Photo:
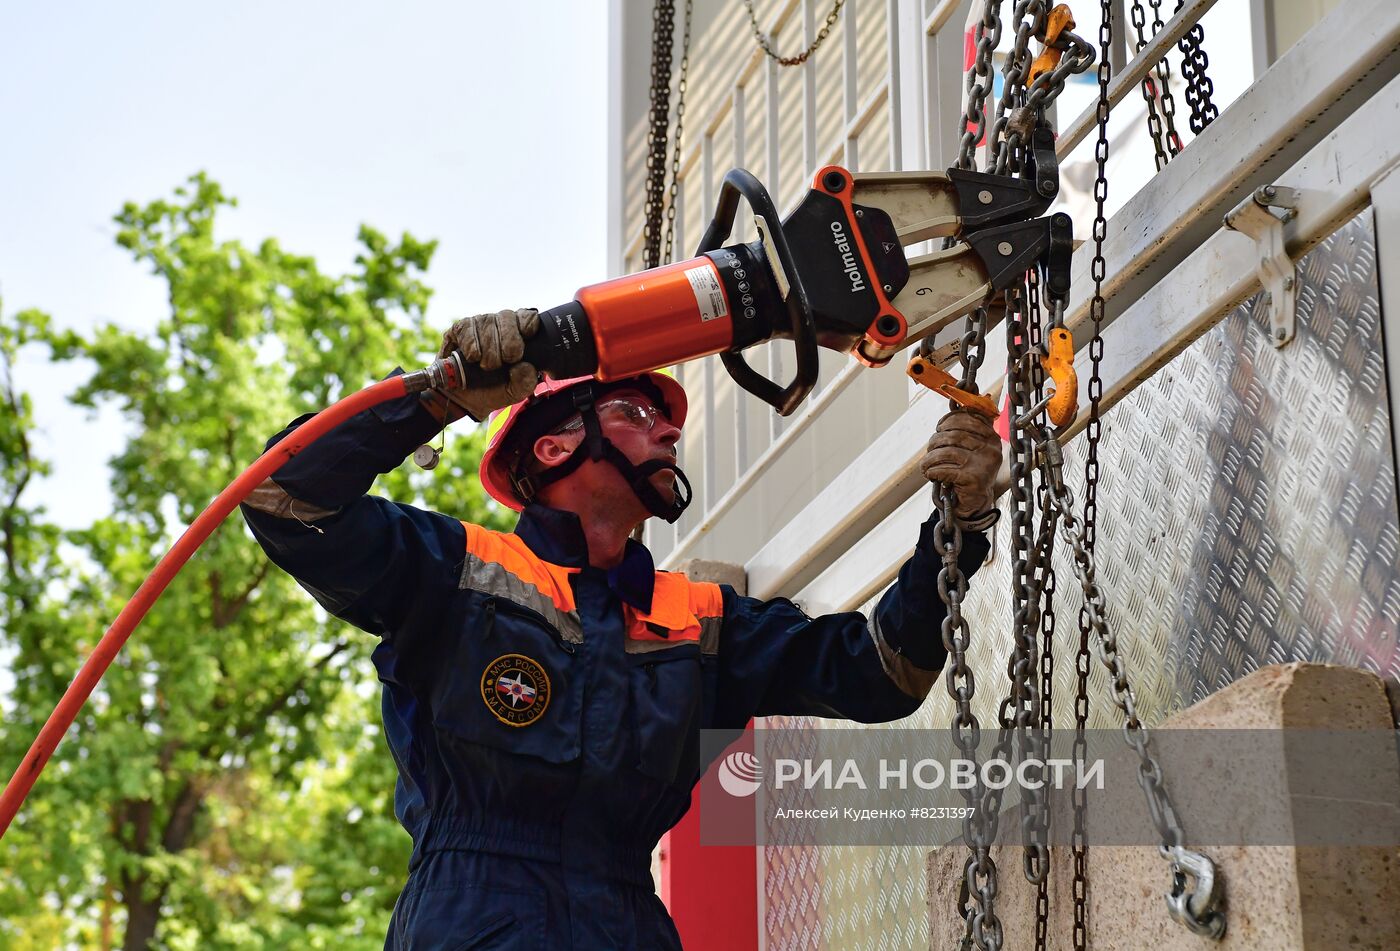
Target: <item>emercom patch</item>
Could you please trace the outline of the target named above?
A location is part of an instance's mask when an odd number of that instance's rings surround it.
[[[521,654],[505,654],[490,662],[483,672],[481,683],[482,698],[487,707],[499,721],[513,727],[526,727],[538,721],[547,708],[550,698],[550,681],[542,665],[533,659]]]

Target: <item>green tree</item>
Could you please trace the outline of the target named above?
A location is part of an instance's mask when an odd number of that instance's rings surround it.
[[[135,948],[378,947],[404,874],[409,843],[392,814],[393,765],[378,731],[377,691],[368,658],[373,639],[328,616],[265,558],[236,516],[216,531],[156,604],[88,703],[0,848],[0,947],[78,945]],[[397,366],[420,366],[437,347],[423,320],[430,292],[422,280],[436,246],[405,234],[397,243],[364,226],[353,272],[334,277],[268,239],[255,248],[215,238],[216,212],[235,202],[202,173],[165,199],[121,209],[117,240],[167,286],[168,311],[149,335],[107,325],[85,335],[54,332],[44,315],[31,311],[0,320],[8,409],[0,428],[0,519],[5,571],[0,614],[16,680],[0,736],[7,762],[16,762],[86,654],[181,529],[262,450],[266,438],[300,414],[318,410]],[[45,471],[30,449],[31,414],[9,371],[20,347],[45,342],[51,360],[90,360],[94,373],[71,397],[81,407],[118,406],[128,427],[126,446],[110,463],[115,512],[83,530],[61,533],[24,502],[25,489]],[[454,435],[441,465],[431,475],[406,466],[380,479],[380,492],[487,524],[506,525],[514,515],[489,503],[473,475],[483,434],[467,429]]]

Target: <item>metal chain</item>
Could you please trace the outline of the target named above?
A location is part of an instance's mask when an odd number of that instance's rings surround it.
[[[1161,840],[1159,851],[1171,862],[1172,886],[1166,900],[1172,916],[1194,933],[1220,939],[1227,925],[1219,904],[1218,878],[1211,860],[1184,848],[1184,833],[1164,783],[1161,766],[1149,749],[1150,733],[1137,715],[1136,701],[1115,636],[1108,623],[1105,602],[1097,581],[1093,559],[1085,547],[1084,526],[1073,513],[1073,498],[1063,480],[1063,454],[1057,436],[1047,431],[1041,443],[1063,538],[1072,548],[1072,560],[1088,614],[1095,653],[1108,671],[1113,702],[1124,715],[1123,733],[1128,745],[1139,755],[1138,782],[1144,793],[1150,817]],[[1186,893],[1192,875],[1204,893]]]
[[[1180,148],[1178,143],[1176,150],[1169,154],[1170,141],[1162,127],[1162,117],[1158,112],[1158,81],[1161,76],[1161,63],[1157,64],[1158,78],[1153,78],[1151,72],[1142,78],[1142,101],[1147,102],[1147,130],[1152,142],[1157,171],[1162,171]],[[1142,0],[1134,0],[1127,17],[1133,22],[1133,30],[1137,37],[1137,53],[1147,44],[1147,12],[1142,5]]]
[[[968,583],[959,563],[963,536],[955,514],[955,495],[950,485],[942,484],[934,489],[939,511],[939,522],[934,536],[941,563],[937,586],[945,611],[941,637],[949,658],[945,665],[945,685],[955,709],[951,730],[962,759],[974,762],[982,733],[972,708],[976,679],[965,661],[971,633],[961,610]],[[1001,949],[1002,926],[994,910],[998,881],[991,854],[987,815],[980,808],[980,793],[974,787],[962,791],[969,811],[963,823],[963,838],[969,852],[964,864],[964,885],[968,899],[957,903],[956,912],[964,920],[963,948]],[[961,123],[957,168],[976,169],[976,148],[986,132],[985,100],[992,87],[991,59],[1001,35],[1000,0],[984,0],[983,13],[975,32],[976,54],[967,75],[967,101]],[[986,307],[979,307],[966,316],[959,348],[961,370],[960,389],[977,392],[976,376],[985,358],[985,336],[989,318]]]
[[[1174,157],[1180,152],[1183,146],[1175,126],[1175,101],[1171,89],[1171,73],[1168,59],[1164,55],[1154,67],[1160,87],[1162,114],[1166,124],[1166,139],[1169,152]],[[1150,0],[1153,11],[1153,37],[1160,33],[1164,25],[1161,15],[1162,0]]]
[[[955,494],[946,483],[935,489],[940,514],[933,539],[942,564],[937,581],[939,595],[946,607],[941,633],[948,659],[944,669],[944,682],[956,709],[950,730],[963,760],[975,761],[981,737],[980,725],[972,709],[972,699],[975,693],[975,677],[965,661],[971,634],[961,609],[967,590],[967,580],[958,563],[962,547],[962,530],[955,514]],[[978,808],[978,794],[969,787],[962,792],[969,812],[963,823],[963,838],[970,851],[964,866],[964,882],[975,904],[963,914],[963,908],[958,909],[965,922],[965,947],[977,934],[980,947],[1000,948],[1001,926],[993,910],[997,885],[984,816]]]
[[[1061,40],[1071,46],[1052,69],[1039,75],[1029,87],[1024,86],[1035,60],[1029,49],[1029,38],[1043,35],[1048,15],[1042,0],[1022,0],[1015,8],[1017,26],[1016,41],[1003,69],[1004,83],[991,135],[994,152],[993,168],[999,174],[1010,174],[1021,169],[1024,142],[1045,110],[1063,91],[1070,76],[1082,73],[1095,63],[1094,49],[1070,32],[1061,33]]]
[[[1041,515],[1035,550],[1035,575],[1031,583],[1040,596],[1040,726],[1043,736],[1048,737],[1053,729],[1054,634],[1056,624],[1054,598],[1057,582],[1053,561],[1056,518],[1045,473],[1041,472],[1036,488],[1036,503]],[[1049,868],[1037,881],[1035,951],[1046,951],[1048,944],[1049,918]],[[1042,319],[1038,271],[1029,272],[1028,287],[1032,317],[1030,328],[1031,352],[1039,352],[1043,344]],[[1045,374],[1038,360],[1033,369],[1035,405],[1041,405],[1045,387]],[[1048,842],[1050,817],[1048,803],[1037,818],[1035,830]],[[1039,421],[1043,427],[1048,422],[1048,409],[1042,409]]]
[[[1011,529],[1013,613],[1013,649],[1006,667],[1011,691],[1001,704],[1000,721],[1003,730],[1014,730],[1018,751],[1024,758],[1039,760],[1040,695],[1035,680],[1040,597],[1034,581],[1038,571],[1038,549],[1033,547],[1036,447],[1027,426],[1038,386],[1044,386],[1038,356],[1032,345],[1032,337],[1038,337],[1037,316],[1025,287],[1014,286],[1007,291],[1006,334],[1009,372],[1007,378],[1011,427]],[[1038,885],[1048,870],[1048,853],[1043,837],[1038,834],[1044,796],[1040,790],[1022,789],[1021,818],[1024,848],[1024,870],[1027,880]],[[999,805],[1000,791],[991,800]]]
[[[1084,546],[1091,560],[1096,544],[1097,490],[1099,475],[1098,450],[1102,432],[1101,418],[1104,299],[1103,286],[1106,275],[1104,248],[1107,233],[1106,214],[1107,189],[1106,166],[1109,155],[1107,128],[1110,114],[1109,87],[1113,71],[1109,54],[1113,40],[1112,0],[1100,0],[1102,20],[1099,33],[1098,96],[1096,109],[1097,137],[1095,147],[1096,174],[1094,188],[1095,214],[1092,230],[1094,249],[1090,272],[1094,287],[1090,310],[1094,333],[1089,345],[1091,372],[1088,384],[1089,410],[1085,439],[1087,447],[1084,480]],[[1075,951],[1088,951],[1087,820],[1087,790],[1076,786],[1072,793],[1073,827],[1071,838],[1073,874],[1071,891],[1074,905],[1073,922],[1073,944]],[[1089,713],[1088,690],[1091,620],[1087,604],[1079,612],[1079,639],[1076,657],[1075,731],[1072,758],[1081,763],[1087,756],[1086,732]]]
[[[1168,902],[1173,915],[1195,933],[1220,937],[1225,927],[1223,914],[1215,907],[1216,892],[1195,907],[1188,901],[1186,869],[1191,866],[1213,870],[1210,860],[1184,849],[1184,832],[1164,784],[1161,766],[1149,749],[1150,733],[1137,715],[1136,700],[1113,630],[1109,626],[1105,601],[1097,581],[1094,558],[1097,508],[1098,445],[1101,434],[1101,382],[1104,258],[1107,140],[1109,69],[1105,54],[1099,70],[1098,135],[1095,153],[1098,174],[1095,185],[1096,216],[1094,226],[1095,255],[1090,271],[1096,287],[1090,309],[1095,331],[1091,346],[1090,415],[1085,480],[1084,520],[1075,517],[1073,497],[1063,479],[1063,454],[1056,434],[1042,429],[1044,472],[1059,521],[1062,538],[1071,546],[1072,560],[1083,597],[1080,624],[1079,694],[1076,699],[1075,758],[1084,756],[1084,733],[1088,717],[1086,648],[1091,646],[1108,672],[1112,700],[1124,716],[1123,736],[1139,757],[1138,780],[1146,799],[1149,815],[1161,839],[1160,852],[1172,862],[1172,887]],[[1075,795],[1075,946],[1086,944],[1086,881],[1083,873],[1084,815],[1082,799]],[[1101,0],[1106,20],[1100,34],[1101,51],[1106,54],[1111,38],[1107,23],[1109,0]]]
[[[1148,748],[1150,733],[1137,715],[1135,695],[1130,684],[1125,664],[1119,652],[1115,633],[1108,624],[1106,604],[1098,584],[1094,562],[1086,543],[1085,524],[1075,517],[1073,495],[1063,481],[1063,455],[1057,436],[1046,432],[1042,445],[1050,478],[1052,498],[1058,510],[1063,540],[1071,546],[1073,563],[1083,596],[1090,628],[1094,635],[1093,647],[1099,659],[1108,671],[1113,702],[1125,716],[1123,731],[1126,740],[1139,756],[1139,783],[1146,795],[1150,816],[1162,840],[1161,850],[1165,856],[1183,846],[1184,835],[1164,785],[1160,765]]]
[[[753,0],[744,0],[755,40],[767,55],[784,67],[801,65],[811,57],[827,38],[838,19],[845,0],[835,0],[833,8],[828,14],[816,37],[806,50],[794,56],[783,56],[774,50],[770,39],[763,31],[756,16]]]
[[[964,825],[964,839],[970,850],[963,869],[968,900],[957,908],[965,921],[963,945],[999,951],[1002,943],[1002,926],[994,910],[999,878],[989,852],[999,814],[1000,791],[976,789],[965,792],[969,804],[978,801]],[[945,682],[957,709],[953,727],[964,757],[975,760],[975,750],[962,746],[967,723],[978,724],[971,710],[974,680],[964,661],[969,635],[960,602],[967,582],[955,561],[962,537],[954,525],[957,545],[950,544],[946,524],[953,516],[951,489],[943,485],[940,490],[942,526],[936,536],[944,567],[939,580],[940,595],[947,606],[943,638],[952,664]],[[982,17],[974,30],[975,56],[967,75],[967,103],[963,114],[957,168],[976,169],[976,148],[987,133],[986,99],[992,88],[992,56],[1001,38],[1000,0],[985,0]],[[976,376],[985,357],[985,338],[989,317],[987,308],[978,308],[967,316],[959,350],[962,372],[959,388],[977,393]],[[1023,0],[1016,6],[1019,45],[1024,61],[1007,87],[1012,95],[1023,87],[1030,63],[1028,56],[1029,37],[1043,27],[1044,14],[1043,0]],[[1028,656],[1011,667],[1018,674],[1025,674],[1025,685],[1012,693],[1022,699],[1016,719],[1029,727],[1035,685],[1029,680],[1033,663]],[[1043,881],[1048,867],[1048,853],[1041,842],[1041,851],[1028,853],[1027,872]],[[1009,733],[1004,721],[998,736],[997,749],[1004,749]],[[997,115],[1004,115],[1012,100],[1006,98]],[[1033,658],[1034,641],[1029,646]]]
[[[1026,359],[1036,333],[1031,322],[1038,314],[1027,290],[1015,285],[1007,291],[1006,331],[1011,370],[1008,375],[1011,415],[1018,420],[1013,436],[1013,510],[1012,535],[1014,600],[1016,604],[1014,647],[1007,668],[1012,687],[999,708],[999,728],[991,759],[1008,763],[1013,744],[1021,761],[1046,761],[1043,713],[1035,680],[1040,599],[1036,579],[1043,577],[1040,558],[1046,547],[1029,545],[1034,506],[1031,497],[1036,448],[1028,427],[1033,391],[1044,387],[1039,359]],[[999,880],[994,862],[983,856],[997,836],[1003,791],[977,783],[975,793],[977,823],[964,833],[972,852],[965,867],[969,895],[976,895],[977,905],[967,909],[964,947],[1001,948],[1001,928],[993,907]],[[1025,877],[1039,888],[1046,880],[1049,868],[1048,833],[1048,803],[1044,792],[1029,788],[1022,790],[1021,817]],[[1048,934],[1048,892],[1042,906],[1045,930]],[[1053,506],[1045,511],[1053,519]]]
[[[686,0],[681,65],[677,93],[674,141],[670,172],[670,182],[666,215],[666,224],[663,260],[667,262],[673,261],[673,245],[682,144],[688,69],[693,7],[693,0]]]
[[[659,266],[662,237],[662,219],[665,200],[668,150],[670,87],[674,33],[674,0],[656,0],[653,12],[653,26],[649,124],[647,140],[648,153],[646,162],[647,174],[645,194],[643,241],[643,265],[647,270]]]
[[[988,166],[998,174],[1011,174],[1011,150],[1004,136],[1014,107],[1023,104],[1026,84],[1034,58],[1030,50],[1030,39],[1037,34],[1043,35],[1046,22],[1046,10],[1043,0],[1016,0],[1013,9],[1012,22],[1015,30],[1012,48],[1006,55],[1002,71],[1003,87],[989,138],[993,151],[993,157]]]
[[[1038,119],[1049,105],[1062,93],[1070,76],[1082,73],[1095,63],[1095,56],[1091,47],[1085,45],[1064,55],[1058,65],[1038,77],[1028,91],[1025,104],[1022,109],[1027,116]],[[1017,157],[1023,149],[1024,141],[1034,123],[1018,121],[1013,113],[1007,132],[1004,151],[1010,160],[1009,167],[1018,170],[1021,166]]]
[[[966,103],[963,117],[958,157],[955,168],[976,170],[976,148],[987,132],[985,102],[993,87],[992,72],[992,56],[1001,39],[1002,25],[1000,14],[1001,0],[984,0],[983,14],[975,29],[974,39],[976,50],[973,64],[966,74]]]
[[[1212,81],[1208,75],[1209,60],[1202,46],[1204,36],[1203,25],[1198,21],[1178,42],[1178,47],[1183,55],[1181,71],[1186,83],[1185,97],[1191,107],[1190,128],[1198,136],[1220,113],[1212,100],[1214,89]],[[1175,13],[1180,14],[1186,0],[1178,0]]]
[[[1159,172],[1171,160],[1166,152],[1161,121],[1157,107],[1157,88],[1153,77],[1149,74],[1141,81],[1141,89],[1147,110],[1147,122],[1149,133],[1154,149],[1156,168]],[[1145,10],[1139,0],[1134,0],[1130,10],[1130,19],[1136,35],[1136,48],[1139,52],[1148,40],[1145,34]]]

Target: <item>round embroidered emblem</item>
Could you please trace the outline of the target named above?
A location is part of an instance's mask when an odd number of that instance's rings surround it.
[[[488,708],[497,719],[508,726],[521,727],[533,724],[544,714],[550,699],[550,681],[543,667],[533,659],[519,654],[506,654],[490,662],[483,672],[481,683],[482,698]]]

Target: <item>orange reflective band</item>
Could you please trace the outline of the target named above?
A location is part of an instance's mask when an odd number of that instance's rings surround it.
[[[560,612],[571,613],[575,611],[574,597],[569,577],[580,570],[551,564],[540,559],[517,534],[492,531],[463,521],[466,532],[466,552],[483,562],[498,565],[517,580],[534,588]]]
[[[722,596],[718,584],[691,582],[685,575],[658,571],[655,576],[652,609],[649,613],[627,608],[627,637],[637,641],[659,641],[668,643],[701,642],[702,653],[714,653],[717,648],[718,630],[723,611]]]

